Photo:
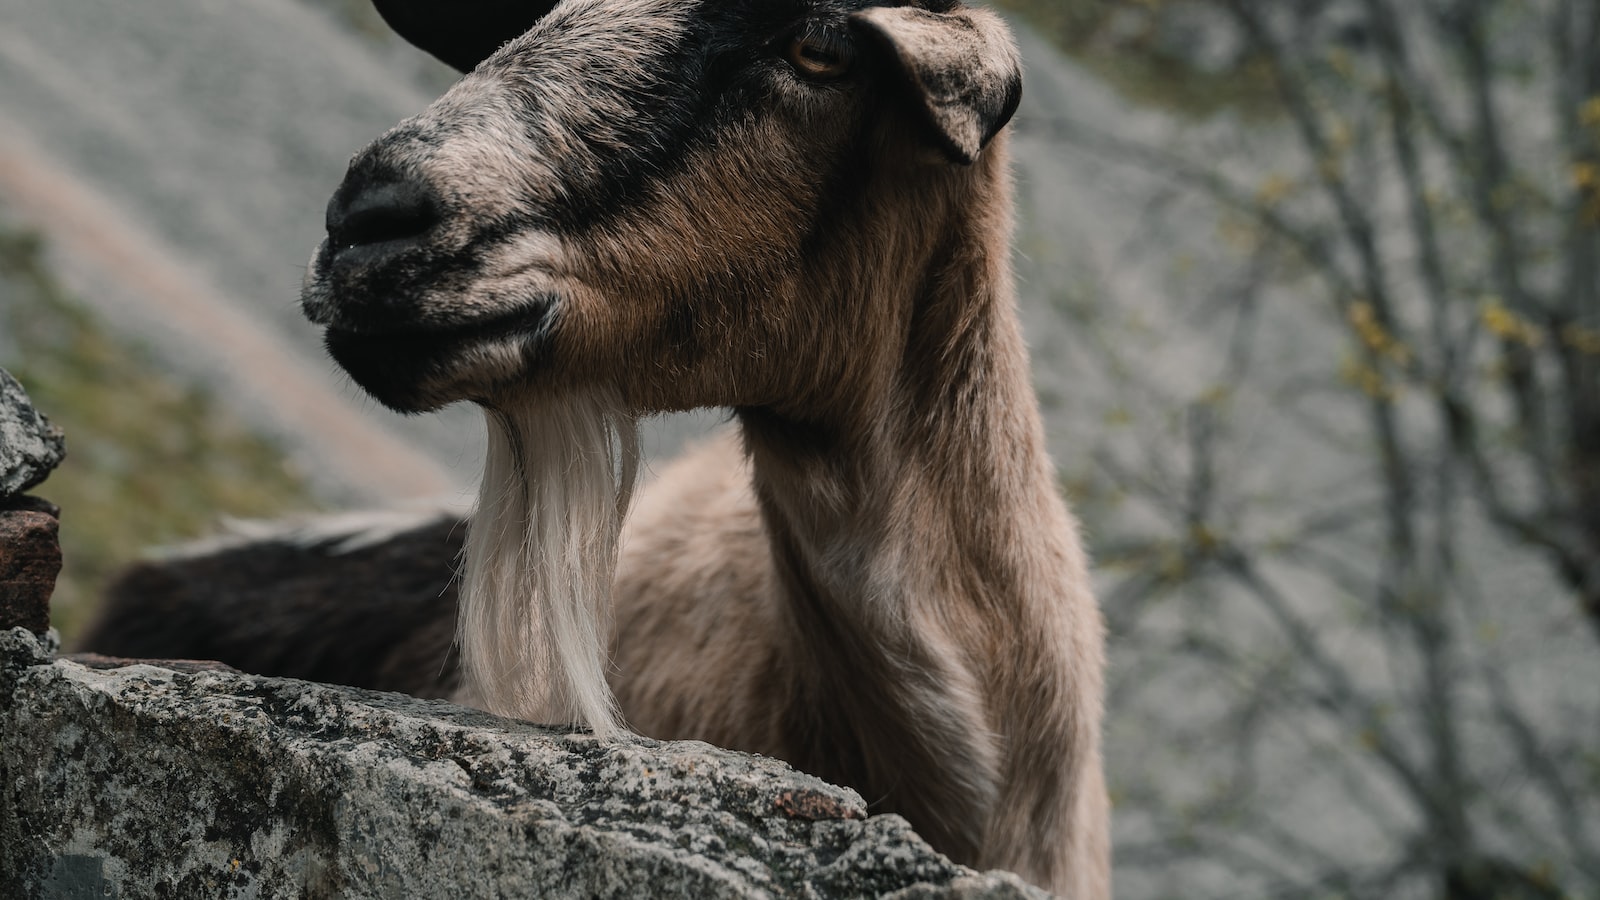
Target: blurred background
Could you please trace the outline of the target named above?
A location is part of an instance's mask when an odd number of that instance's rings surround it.
[[[1130,898],[1600,898],[1600,26],[1600,0],[997,0],[1017,26],[1028,68],[1027,96],[1015,127],[1022,307],[1063,486],[1084,521],[1111,630],[1107,754],[1116,812],[1117,894]],[[479,423],[469,409],[405,420],[380,410],[337,373],[295,308],[301,269],[321,234],[322,209],[350,154],[448,85],[450,73],[388,36],[362,0],[0,1],[0,361],[67,432],[71,459],[40,491],[63,506],[66,569],[55,620],[70,638],[107,574],[145,548],[215,531],[222,519],[466,496],[479,466]],[[665,454],[716,416],[652,423],[651,450]]]

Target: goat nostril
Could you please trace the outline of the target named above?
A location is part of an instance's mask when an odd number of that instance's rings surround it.
[[[327,229],[329,240],[335,251],[357,246],[369,245],[419,237],[433,228],[441,218],[438,204],[432,192],[418,182],[407,181],[362,186],[353,191],[340,191],[330,203],[327,213]]]

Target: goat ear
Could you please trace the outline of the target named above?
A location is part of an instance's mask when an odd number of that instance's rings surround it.
[[[529,0],[372,0],[376,9],[393,30],[409,42],[433,55],[459,71],[468,72],[506,43],[524,33],[556,4],[556,0],[533,2]]]
[[[998,15],[983,9],[958,9],[940,14],[911,6],[871,7],[851,17],[858,27],[887,50],[944,151],[956,162],[969,166],[1011,118],[1020,103],[1022,87],[1021,58],[1009,30]]]

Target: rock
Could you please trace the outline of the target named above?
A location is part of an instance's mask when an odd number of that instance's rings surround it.
[[[101,670],[125,668],[136,665],[149,665],[180,673],[217,672],[237,673],[239,670],[219,661],[205,660],[189,660],[177,659],[171,660],[133,659],[111,656],[90,652],[80,652],[66,655],[64,659],[87,668]]]
[[[0,368],[0,630],[21,627],[40,635],[49,628],[49,603],[63,562],[59,542],[59,509],[48,502],[21,493],[43,481],[66,456],[62,432],[34,409],[20,384]]]
[[[42,482],[65,456],[65,445],[61,431],[34,409],[20,384],[0,368],[0,501],[13,497]]]
[[[436,701],[217,671],[180,672],[148,664],[101,670],[53,658],[38,637],[16,628],[0,640],[0,896],[191,897],[489,897],[748,898],[763,897],[1034,898],[1046,896],[1007,874],[971,872],[934,853],[897,815],[869,816],[861,797],[767,759],[689,743],[663,743],[640,738],[606,742],[498,718]]]
[[[49,628],[49,604],[62,564],[62,556],[58,538],[59,522],[51,505],[31,498],[21,498],[9,504],[0,504],[0,629],[25,628],[37,634],[44,634]]]

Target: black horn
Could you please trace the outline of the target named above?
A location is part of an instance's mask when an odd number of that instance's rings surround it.
[[[412,44],[428,52],[459,71],[468,72],[507,42],[521,35],[557,4],[558,0],[479,0],[472,2],[441,0],[373,0],[376,9],[393,30]]]

